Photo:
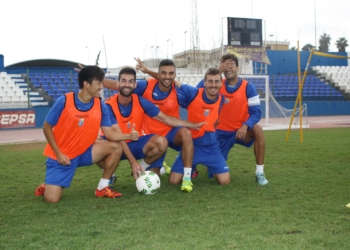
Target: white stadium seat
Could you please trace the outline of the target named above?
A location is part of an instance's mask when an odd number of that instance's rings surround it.
[[[13,102],[20,102],[21,100],[19,96],[11,96],[12,103]]]
[[[2,102],[12,102],[12,101],[10,96],[3,96],[2,98]]]

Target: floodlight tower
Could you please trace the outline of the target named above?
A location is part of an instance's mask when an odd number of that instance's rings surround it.
[[[193,73],[193,66],[198,68],[198,72],[199,74],[199,70],[200,64],[201,66],[198,50],[199,52],[199,44],[200,46],[199,35],[198,17],[197,10],[197,0],[191,0],[191,42],[192,58],[190,62],[191,62],[191,73]]]

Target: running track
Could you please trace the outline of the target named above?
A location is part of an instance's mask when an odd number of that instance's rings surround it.
[[[45,142],[46,140],[44,136],[41,128],[37,129],[27,129],[5,130],[0,130],[0,145],[3,144],[30,143],[35,142]],[[350,116],[330,116],[324,117],[308,117],[309,129],[322,128],[331,128],[350,127]]]

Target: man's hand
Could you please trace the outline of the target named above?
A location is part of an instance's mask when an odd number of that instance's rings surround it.
[[[68,157],[62,153],[58,153],[56,156],[57,162],[62,165],[65,166],[67,166],[71,164],[71,163]]]
[[[194,123],[194,124],[191,128],[191,129],[200,130],[200,128],[204,125],[208,123],[205,122],[202,122],[198,123]]]
[[[147,73],[148,71],[148,70],[144,63],[138,58],[133,58],[135,59],[137,63],[136,65],[136,69],[137,71],[139,70],[143,72],[143,73]]]
[[[137,161],[133,161],[135,162],[131,163],[132,173],[133,171],[133,176],[135,180],[140,176],[142,175],[140,174],[144,172],[144,171],[140,165]]]
[[[78,64],[79,68],[74,68],[75,71],[80,72],[81,69],[85,67],[84,66],[80,64]]]
[[[248,127],[248,126],[244,124],[237,130],[235,139],[242,140],[243,142],[246,135]]]
[[[130,133],[130,139],[133,141],[137,141],[139,138],[139,132],[135,130],[135,122],[132,127],[132,129]]]
[[[235,64],[236,63],[232,60],[226,60],[225,62],[221,62],[221,60],[218,68],[218,69],[220,73],[221,73],[225,72],[228,68],[232,68]]]

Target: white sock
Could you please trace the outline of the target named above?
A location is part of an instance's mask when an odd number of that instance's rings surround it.
[[[101,178],[97,188],[99,190],[101,190],[108,186],[109,182],[109,179],[105,179]]]
[[[264,165],[256,165],[256,175],[258,172],[263,173],[264,173]]]
[[[141,167],[145,170],[150,166],[150,165],[145,162],[143,158],[142,161],[139,163]]]
[[[166,174],[166,171],[164,167],[161,167],[160,170],[160,175],[162,175]]]
[[[191,176],[192,168],[184,167],[184,174],[183,179],[186,178],[190,178],[191,180]]]

